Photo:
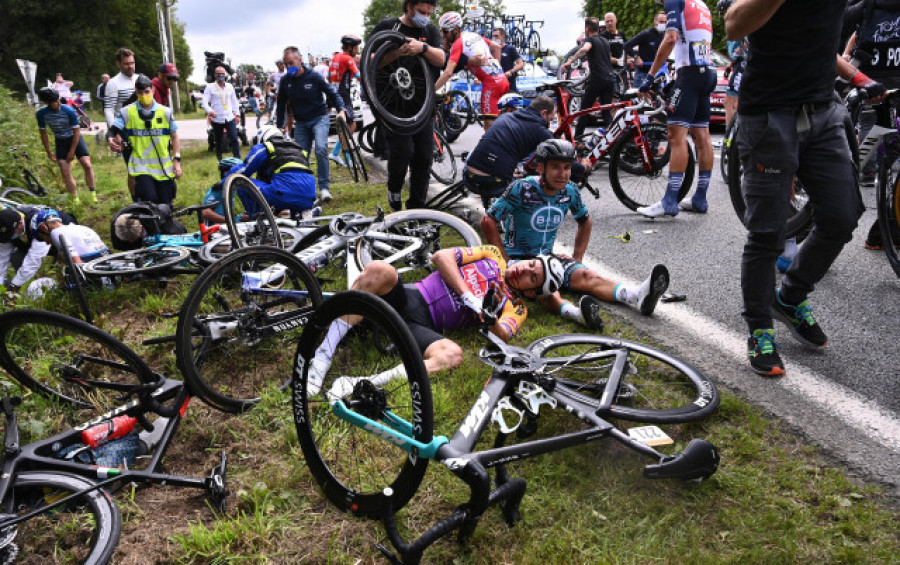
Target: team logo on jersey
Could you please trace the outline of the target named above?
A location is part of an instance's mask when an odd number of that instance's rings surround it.
[[[531,220],[531,228],[536,231],[541,232],[550,232],[556,230],[564,218],[564,212],[553,206],[544,206],[535,211],[532,215]]]

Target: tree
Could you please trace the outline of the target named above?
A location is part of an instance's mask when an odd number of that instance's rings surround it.
[[[583,0],[583,13],[586,17],[591,16],[599,18],[602,24],[605,13],[612,12],[618,15],[618,29],[629,38],[652,25],[654,16],[662,9],[654,0]],[[710,10],[713,22],[713,47],[722,53],[727,53],[723,15],[716,8],[713,0],[705,0]]]
[[[0,0],[0,38],[0,83],[22,94],[25,90],[24,82],[15,62],[17,58],[32,60],[38,64],[37,88],[43,87],[46,80],[53,80],[58,71],[75,83],[75,88],[93,94],[102,73],[116,74],[114,52],[123,45],[134,51],[138,72],[154,77],[162,60],[155,2],[124,0],[81,0],[75,9],[67,4],[47,2],[40,0]],[[174,47],[180,74],[185,78],[193,71],[190,52],[184,37],[184,26],[173,20]]]

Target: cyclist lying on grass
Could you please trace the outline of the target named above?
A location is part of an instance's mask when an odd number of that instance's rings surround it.
[[[85,263],[102,256],[108,255],[110,252],[106,245],[97,233],[87,226],[75,224],[64,224],[58,212],[52,209],[47,209],[39,211],[31,220],[31,230],[33,238],[55,247],[58,251],[58,258],[61,263],[65,263],[65,252],[71,256],[73,263]],[[64,236],[67,249],[63,249],[60,245],[60,236]]]
[[[578,188],[569,181],[576,152],[572,144],[565,140],[551,139],[540,144],[536,152],[539,176],[525,178],[515,182],[487,211],[481,221],[481,228],[488,242],[501,248],[505,259],[513,266],[519,261],[526,261],[538,256],[552,253],[558,228],[570,209],[578,224],[574,240],[573,257],[561,256],[563,272],[562,282],[555,290],[570,290],[590,295],[591,300],[585,301],[588,296],[583,296],[577,307],[561,297],[558,292],[548,293],[538,299],[548,310],[559,313],[564,318],[584,324],[592,328],[602,327],[596,298],[609,302],[622,302],[639,309],[642,314],[650,315],[668,286],[669,276],[665,266],[656,264],[649,278],[636,288],[610,280],[587,268],[582,262],[590,238],[592,223]],[[502,241],[498,226],[502,222],[505,227],[505,241]]]
[[[490,245],[472,248],[459,247],[441,250],[431,256],[437,270],[415,284],[404,284],[393,266],[383,261],[375,261],[367,265],[353,285],[353,289],[365,291],[382,297],[399,313],[409,327],[423,355],[425,366],[429,373],[459,366],[463,360],[461,347],[440,332],[479,325],[483,297],[490,286],[496,285],[502,298],[502,311],[490,331],[506,341],[516,334],[527,317],[527,308],[516,295],[523,292],[548,292],[559,285],[562,268],[558,260],[550,257],[541,257],[531,261],[521,261],[509,269],[498,248]],[[334,321],[309,368],[310,382],[321,384],[338,344],[357,321],[350,317]],[[373,378],[374,385],[402,375],[404,368],[400,365]]]

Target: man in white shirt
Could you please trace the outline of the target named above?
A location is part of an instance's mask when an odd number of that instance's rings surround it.
[[[64,99],[64,104],[72,96],[71,89],[74,83],[71,81],[65,80],[62,73],[57,73],[55,82],[53,83],[52,88],[58,92],[60,98]]]
[[[214,132],[217,161],[221,161],[224,151],[224,136],[227,134],[231,147],[232,153],[235,158],[241,159],[240,146],[236,125],[240,119],[239,104],[234,87],[227,80],[228,76],[225,68],[221,66],[215,68],[215,82],[208,84],[203,93],[202,106],[211,120]]]
[[[116,64],[121,71],[106,83],[105,96],[103,101],[104,113],[108,128],[112,126],[116,117],[124,106],[131,103],[131,99],[134,94],[134,85],[136,64],[133,52],[129,49],[123,47],[118,49],[116,53]],[[127,175],[127,184],[130,195],[135,193],[134,177]],[[127,166],[131,153],[130,148],[123,148],[121,154]]]

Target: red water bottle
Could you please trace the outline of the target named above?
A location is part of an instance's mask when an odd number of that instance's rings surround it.
[[[112,440],[122,438],[132,431],[137,421],[134,417],[127,415],[122,415],[94,426],[85,430],[81,434],[82,442],[92,449],[96,448],[102,444]]]

